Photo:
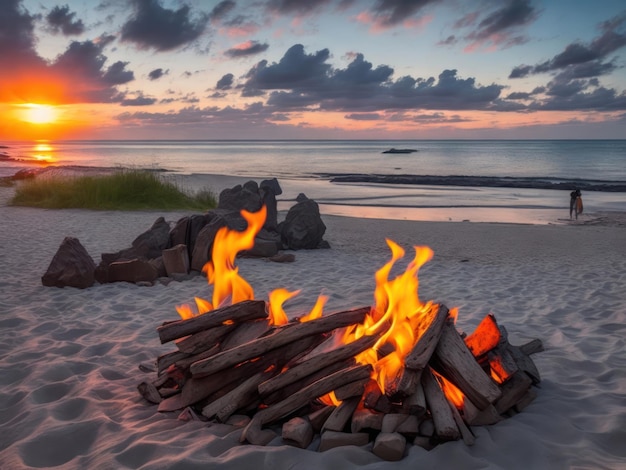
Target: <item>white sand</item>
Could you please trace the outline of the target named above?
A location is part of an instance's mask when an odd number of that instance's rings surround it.
[[[400,464],[381,461],[366,448],[348,447],[322,453],[285,446],[278,438],[265,448],[237,443],[240,431],[224,426],[207,427],[207,423],[177,421],[177,414],[160,414],[140,397],[135,388],[141,379],[154,377],[137,369],[173,347],[159,344],[156,327],[164,321],[176,319],[175,304],[191,302],[194,296],[210,297],[205,278],[144,288],[124,283],[95,286],[86,290],[42,287],[40,280],[64,236],[77,237],[98,263],[101,253],[124,248],[161,215],[173,222],[183,213],[63,211],[5,207],[8,189],[0,187],[0,469],[42,468],[95,469],[205,469],[209,468],[258,469],[440,468],[447,469],[626,469],[626,226],[609,223],[535,226],[527,225],[383,221],[324,216],[331,250],[296,251],[296,263],[281,264],[251,259],[239,260],[240,271],[262,299],[273,287],[302,288],[304,293],[285,307],[294,317],[310,306],[321,291],[330,296],[327,312],[372,304],[373,274],[390,256],[383,238],[389,237],[406,248],[410,259],[412,244],[427,244],[435,250],[435,257],[420,273],[420,298],[460,307],[458,327],[471,332],[484,315],[492,311],[517,345],[539,337],[547,351],[532,356],[543,377],[537,399],[523,413],[492,426],[472,428],[478,438],[471,448],[460,442],[446,443],[429,452],[413,446]]]

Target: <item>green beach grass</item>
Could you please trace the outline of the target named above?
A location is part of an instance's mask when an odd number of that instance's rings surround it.
[[[55,209],[76,208],[99,210],[207,210],[216,207],[217,203],[214,193],[207,189],[191,194],[182,190],[174,183],[163,178],[158,174],[152,171],[125,169],[108,174],[68,177],[35,178],[22,181],[16,186],[15,193],[9,204],[15,206],[24,206]]]

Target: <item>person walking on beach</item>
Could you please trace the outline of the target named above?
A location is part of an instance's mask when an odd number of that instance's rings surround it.
[[[570,193],[570,220],[572,217],[572,213],[576,213],[575,214],[576,221],[578,219],[578,215],[583,212],[583,208],[581,192],[578,188]]]

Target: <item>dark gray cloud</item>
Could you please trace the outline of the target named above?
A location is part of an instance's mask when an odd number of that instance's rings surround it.
[[[239,58],[246,57],[254,55],[261,53],[265,51],[269,48],[269,44],[265,43],[261,43],[257,41],[249,41],[233,48],[226,50],[224,54],[231,58]]]
[[[566,83],[552,83],[548,85],[547,90],[548,98],[531,104],[528,109],[532,110],[567,111],[615,111],[626,110],[626,92],[618,93],[614,89],[610,89],[585,81],[574,81]]]
[[[160,78],[169,73],[169,70],[163,70],[162,68],[158,68],[149,72],[148,77],[151,81],[156,80]]]
[[[413,16],[420,10],[427,5],[435,3],[441,3],[441,0],[377,0],[372,9],[376,22],[379,26],[386,27],[394,26],[399,24]]]
[[[231,73],[229,73],[224,75],[217,81],[215,89],[220,90],[228,90],[232,88],[233,83],[234,79],[234,75]]]
[[[41,66],[45,65],[45,61],[39,57],[35,50],[35,44],[36,40],[34,32],[34,28],[37,17],[33,15],[21,7],[21,0],[4,0],[2,6],[0,17],[0,70],[13,70],[31,66]],[[0,74],[3,76],[7,74]]]
[[[272,12],[281,15],[306,15],[321,8],[332,4],[335,0],[267,0],[265,3],[265,7]]]
[[[377,113],[352,113],[344,116],[345,119],[360,121],[373,121],[382,120],[385,118],[381,114]]]
[[[314,87],[323,84],[331,67],[326,62],[330,55],[329,49],[323,49],[313,54],[305,54],[303,45],[297,44],[287,50],[285,54],[278,63],[269,64],[265,59],[257,64],[247,73],[246,90],[266,90],[299,87]]]
[[[192,18],[191,8],[187,5],[182,5],[178,10],[165,9],[158,0],[133,0],[134,14],[122,27],[121,40],[133,43],[141,49],[153,49],[159,51],[166,51],[180,48],[197,40],[204,32],[210,18],[208,14],[200,13],[196,18]]]
[[[236,6],[236,2],[231,0],[223,0],[215,6],[211,12],[210,11],[209,17],[211,21],[220,21],[230,13]]]
[[[132,106],[148,106],[153,105],[157,99],[144,96],[140,93],[138,97],[132,98],[125,98],[120,101],[120,105],[125,107]]]
[[[280,110],[313,109],[354,112],[373,112],[398,109],[495,109],[518,107],[515,103],[505,104],[499,97],[503,86],[494,84],[486,86],[477,85],[474,78],[460,79],[456,70],[445,70],[436,78],[415,78],[406,76],[393,80],[394,69],[385,65],[375,67],[360,54],[355,54],[353,59],[345,69],[333,69],[327,63],[330,53],[327,49],[311,54],[306,54],[302,45],[293,45],[278,62],[270,64],[262,60],[248,72],[243,88],[245,96],[255,96],[250,93],[269,92],[267,104]]]
[[[85,30],[85,26],[81,19],[75,19],[76,14],[75,12],[71,12],[68,5],[56,6],[46,15],[46,20],[50,28],[55,32],[61,32],[66,36],[82,34]]]
[[[533,66],[527,65],[515,66],[508,78],[521,78],[534,74],[561,71],[573,79],[578,78],[597,76],[607,74],[617,69],[617,64],[612,60],[604,62],[608,55],[626,46],[626,12],[600,24],[601,34],[587,44],[578,42],[567,45],[563,51],[547,61]]]
[[[510,0],[507,2],[502,2],[500,8],[492,12],[478,23],[478,29],[466,36],[469,40],[482,42],[483,41],[490,40],[495,43],[500,43],[504,40],[498,38],[503,35],[507,38],[503,41],[508,45],[524,42],[526,39],[520,36],[513,37],[509,36],[509,32],[513,29],[530,24],[538,17],[537,12],[530,0]]]

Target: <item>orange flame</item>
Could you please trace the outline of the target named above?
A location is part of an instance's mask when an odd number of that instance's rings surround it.
[[[203,271],[207,273],[208,283],[214,285],[212,306],[216,308],[226,305],[229,300],[231,304],[254,299],[254,291],[248,282],[240,276],[234,262],[237,255],[240,251],[251,249],[254,245],[254,238],[264,224],[267,211],[265,205],[255,214],[242,209],[241,214],[248,223],[247,228],[242,232],[231,230],[223,226],[217,233],[213,241],[212,259],[203,266]]]
[[[319,295],[315,304],[311,310],[310,313],[304,316],[299,319],[300,322],[305,322],[313,320],[319,318],[323,315],[323,309],[325,304],[328,299],[328,297],[324,295]]]
[[[455,385],[437,372],[433,370],[432,372],[439,383],[442,390],[447,398],[457,409],[462,410],[463,408],[465,396],[461,390]]]
[[[356,356],[357,362],[373,365],[373,377],[378,383],[381,390],[385,391],[386,385],[395,379],[402,370],[405,358],[432,320],[437,306],[430,301],[424,304],[419,299],[417,273],[420,267],[430,260],[434,253],[429,247],[415,245],[415,256],[404,272],[393,279],[388,279],[395,262],[404,257],[405,251],[393,241],[386,239],[392,253],[391,259],[375,273],[376,287],[374,294],[375,305],[363,323],[347,331],[343,343],[349,343],[367,334],[373,334],[382,329],[386,330],[374,347]],[[378,350],[386,343],[393,345],[393,351],[382,358],[378,358]]]
[[[204,265],[203,270],[207,275],[209,285],[214,285],[213,291],[212,302],[195,296],[196,309],[188,305],[175,306],[177,311],[183,320],[212,311],[216,308],[226,305],[254,299],[254,291],[250,284],[240,275],[235,263],[236,256],[241,251],[251,249],[254,245],[254,239],[262,227],[266,218],[267,210],[264,205],[258,212],[254,213],[242,210],[241,214],[247,222],[247,228],[242,232],[231,230],[226,227],[221,228],[217,233],[214,239],[211,260]],[[283,308],[283,303],[301,292],[300,291],[290,292],[283,288],[279,288],[269,293],[269,325],[280,325],[288,323],[288,317]],[[320,295],[310,312],[301,318],[301,322],[308,321],[321,317],[327,297]]]
[[[278,288],[269,293],[269,325],[282,325],[288,323],[288,318],[282,306],[284,302],[299,294],[300,290],[290,292],[286,289],[282,288]]]

